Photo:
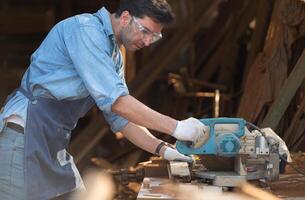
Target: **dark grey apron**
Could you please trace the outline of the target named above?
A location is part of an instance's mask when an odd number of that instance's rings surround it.
[[[76,187],[75,182],[75,177],[70,162],[62,166],[61,165],[57,158],[59,151],[64,151],[68,146],[71,135],[71,131],[76,125],[78,119],[85,115],[88,111],[95,103],[91,95],[83,99],[70,101],[66,100],[58,100],[42,97],[34,97],[30,91],[28,80],[27,83],[27,90],[19,87],[19,91],[29,99],[26,124],[25,129],[25,182],[28,200],[39,200],[48,199],[65,193],[71,191]],[[70,155],[65,153],[64,157],[67,161],[70,159]]]

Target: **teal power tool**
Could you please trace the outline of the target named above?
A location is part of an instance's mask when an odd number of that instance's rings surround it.
[[[177,150],[181,153],[187,155],[195,154],[198,155],[216,155],[229,157],[234,156],[237,154],[240,148],[240,137],[244,136],[245,132],[245,128],[246,122],[244,119],[238,118],[208,118],[204,119],[199,120],[208,127],[209,125],[209,135],[208,139],[204,144],[197,148],[194,147],[191,142],[177,141],[176,146]],[[233,130],[229,131],[227,130],[223,130],[220,128],[216,128],[219,126],[223,126],[224,124],[231,125],[235,125]]]
[[[280,160],[279,147],[279,142],[271,135],[276,136],[272,129],[268,128],[261,129],[241,118],[209,118],[199,120],[210,129],[204,134],[202,138],[198,139],[194,145],[192,142],[180,141],[176,141],[176,147],[179,152],[186,155],[196,155],[200,157],[204,165],[208,169],[196,170],[194,171],[195,177],[204,180],[212,181],[213,185],[234,187],[240,185],[243,181],[250,180],[266,179],[269,180],[277,180],[279,175],[279,164]],[[234,161],[234,167],[228,170],[218,170],[219,165],[228,164],[223,160],[227,161],[229,160]],[[209,166],[209,161],[213,164]],[[248,128],[252,129],[251,132]]]

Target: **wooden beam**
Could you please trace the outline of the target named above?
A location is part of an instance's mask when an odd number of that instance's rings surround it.
[[[298,137],[295,132],[295,128],[298,123],[300,118],[301,118],[301,115],[303,115],[305,107],[305,97],[303,97],[303,99],[300,105],[297,106],[298,109],[297,110],[292,120],[291,120],[289,128],[284,132],[283,139],[286,143],[288,147],[289,145],[294,143],[296,138],[298,138]]]
[[[184,78],[178,74],[169,73],[169,79],[175,81],[173,80],[186,81],[188,85],[203,86],[212,89],[219,89],[223,91],[227,90],[229,88],[226,85],[213,83],[206,81],[197,79],[189,78],[185,79],[187,80],[182,79]]]
[[[235,15],[234,13],[234,19],[230,28],[230,32],[220,47],[224,49],[223,52],[224,54],[217,58],[221,61],[220,63],[220,67],[217,73],[218,78],[216,82],[221,84],[226,85],[232,90],[230,86],[234,85],[234,82],[238,73],[238,64],[237,66],[239,56],[240,46],[238,42],[245,33],[249,26],[249,25],[254,18],[257,7],[257,2],[253,1],[250,1],[242,7],[238,13],[237,10]]]
[[[246,120],[260,124],[266,116],[267,109],[271,103],[275,101],[276,97],[280,97],[278,93],[282,92],[282,87],[289,74],[288,72],[295,64],[290,63],[291,60],[298,60],[300,54],[293,53],[292,49],[298,38],[302,38],[302,33],[294,30],[301,29],[302,31],[302,27],[301,19],[304,19],[304,3],[300,1],[283,1],[277,0],[274,4],[272,15],[263,52],[258,55],[253,65],[249,68],[249,72],[246,78],[245,85],[239,106],[237,116],[245,118]],[[303,47],[301,42],[300,47],[302,53]]]
[[[250,42],[251,47],[247,57],[247,62],[246,66],[247,68],[251,65],[252,65],[258,53],[262,51],[264,47],[265,40],[270,22],[274,5],[274,0],[259,0],[258,2],[258,6],[256,12],[256,22],[254,32]],[[246,71],[245,74],[247,74]]]
[[[233,10],[239,3],[226,2],[226,3],[223,2],[219,9],[219,15],[215,22],[212,26],[209,31],[209,33],[205,38],[202,43],[204,44],[202,48],[198,50],[201,52],[200,58],[196,61],[196,67],[195,67],[198,73],[196,77],[201,79],[208,80],[208,79],[215,70],[210,68],[204,67],[206,68],[200,69],[205,60],[206,62],[212,53],[221,43],[226,36],[232,23]],[[219,61],[214,59],[212,63],[216,63]]]
[[[227,45],[230,43],[235,43],[241,36],[244,33],[250,22],[254,17],[256,5],[256,1],[244,1],[242,5],[239,1],[234,0],[226,3],[229,5],[225,5],[219,18],[215,23],[211,29],[209,34],[203,42],[205,45],[201,55],[196,64],[196,69],[200,72],[198,76],[196,76],[206,80],[210,79],[213,75],[218,70],[217,66],[221,63],[222,60],[226,61],[225,57],[227,56]],[[208,60],[208,64],[205,67],[201,69],[202,64]],[[219,26],[221,28],[219,31]],[[213,52],[217,52],[213,54]],[[231,52],[231,50],[228,51]]]
[[[275,130],[279,122],[283,116],[292,99],[296,93],[297,90],[300,86],[304,80],[305,76],[305,49],[302,54],[297,63],[282,87],[276,99],[272,105],[267,115],[264,119],[261,125],[261,127],[269,127]]]
[[[295,131],[295,135],[296,135],[298,136],[294,138],[294,143],[289,144],[288,148],[292,151],[295,152],[298,150],[304,150],[304,148],[300,149],[299,148],[302,143],[303,145],[303,143],[305,139],[305,129],[304,131],[305,123],[305,118],[303,118],[299,121],[299,125],[298,127]]]

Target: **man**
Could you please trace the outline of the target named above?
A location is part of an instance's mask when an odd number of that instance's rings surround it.
[[[180,140],[195,142],[204,134],[205,126],[199,121],[193,118],[179,121],[159,113],[147,107],[129,94],[124,78],[122,58],[119,48],[122,44],[128,51],[135,51],[161,39],[163,26],[173,22],[173,14],[166,0],[123,0],[116,13],[110,14],[104,7],[94,14],[84,14],[75,16],[59,22],[50,32],[37,50],[32,54],[30,66],[25,73],[19,88],[9,96],[1,115],[0,154],[0,200],[12,199],[16,200],[23,199],[39,200],[57,197],[74,190],[83,188],[83,184],[72,158],[65,150],[69,142],[71,131],[76,125],[78,119],[84,115],[95,103],[103,113],[113,132],[120,131],[132,142],[146,151],[159,155],[168,160],[177,160],[192,161],[189,157],[183,155],[153,136],[146,128],[169,134]]]

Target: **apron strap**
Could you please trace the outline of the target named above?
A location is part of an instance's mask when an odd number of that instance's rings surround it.
[[[20,87],[19,86],[18,90],[31,101],[35,101],[35,97],[28,91],[27,92],[24,88]]]

